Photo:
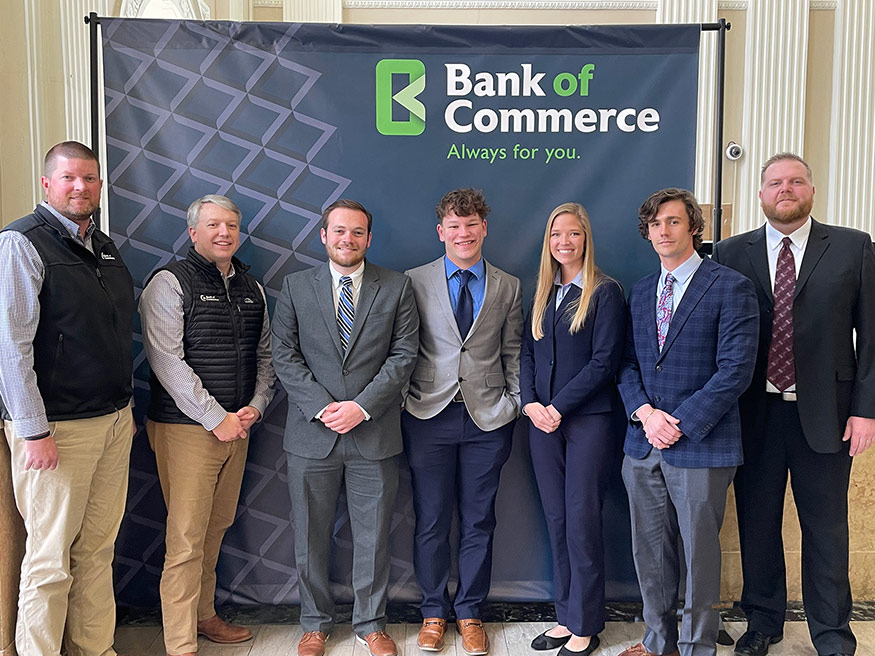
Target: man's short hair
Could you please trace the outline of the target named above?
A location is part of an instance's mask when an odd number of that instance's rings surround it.
[[[328,219],[330,214],[334,209],[343,208],[359,211],[365,214],[367,221],[367,233],[371,233],[373,219],[371,214],[360,202],[350,199],[342,198],[333,202],[323,210],[321,218],[321,226],[323,230],[328,230]]]
[[[214,204],[237,215],[238,221],[242,219],[242,213],[238,206],[230,199],[222,195],[208,194],[192,202],[187,211],[187,224],[189,228],[196,228],[198,224],[200,211],[205,204]]]
[[[812,171],[808,163],[799,156],[790,152],[785,152],[772,155],[763,165],[761,169],[760,182],[761,186],[764,184],[766,171],[772,165],[780,161],[789,160],[799,162],[805,167],[809,182],[813,183]]]
[[[47,178],[51,178],[57,166],[57,158],[62,157],[70,159],[79,159],[90,160],[96,162],[98,167],[98,175],[100,175],[100,164],[97,156],[92,149],[77,141],[66,141],[57,144],[50,149],[45,155],[44,162],[43,175]]]
[[[666,188],[652,194],[641,206],[638,212],[640,233],[644,239],[649,239],[649,223],[657,214],[660,206],[665,203],[676,200],[682,201],[686,207],[690,230],[693,235],[693,246],[697,251],[702,245],[702,234],[704,230],[704,220],[700,206],[692,192],[684,189],[674,188]]]
[[[489,207],[486,203],[482,190],[476,190],[472,188],[461,188],[449,192],[443,196],[436,208],[437,217],[440,223],[451,211],[461,218],[477,214],[482,220],[491,212]]]

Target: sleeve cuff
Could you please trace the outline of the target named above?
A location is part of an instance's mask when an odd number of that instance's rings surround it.
[[[219,404],[216,404],[214,408],[213,408],[200,418],[199,422],[206,430],[211,431],[215,429],[226,417],[227,413]]]
[[[371,420],[371,416],[359,403],[355,402],[354,401],[359,408],[362,412],[365,418],[365,422]]]

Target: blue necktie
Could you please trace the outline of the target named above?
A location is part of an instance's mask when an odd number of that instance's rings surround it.
[[[471,292],[468,285],[473,274],[468,270],[461,269],[456,272],[459,278],[460,286],[458,299],[455,312],[455,317],[460,334],[463,340],[464,340],[471,328],[473,321],[473,300]]]
[[[352,293],[352,281],[350,276],[342,276],[340,279],[341,287],[338,299],[337,316],[337,321],[341,345],[344,351],[346,351],[354,319],[355,311]]]

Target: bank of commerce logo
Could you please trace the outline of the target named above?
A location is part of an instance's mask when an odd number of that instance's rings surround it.
[[[398,135],[415,136],[421,134],[425,128],[425,105],[416,98],[425,88],[425,65],[418,59],[382,59],[377,64],[375,73],[376,87],[376,128],[382,135]],[[409,112],[409,118],[405,120],[393,120],[393,105],[395,101]],[[393,79],[395,75],[407,75],[407,86],[393,94]]]

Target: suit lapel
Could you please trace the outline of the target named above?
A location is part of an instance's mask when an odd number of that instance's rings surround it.
[[[548,301],[546,309],[544,325],[547,327],[554,326],[556,322],[561,315],[556,310],[555,303],[556,288],[554,284],[553,292]]]
[[[818,222],[812,219],[812,223],[811,230],[804,254],[795,288],[794,298],[798,297],[801,290],[829,246],[830,241],[828,231]]]
[[[754,232],[748,242],[747,253],[749,259],[754,273],[754,280],[764,298],[766,298],[773,303],[773,292],[768,262],[767,247],[765,236],[765,228],[764,226]]]
[[[664,345],[658,361],[662,359],[666,354],[685,323],[706,292],[717,278],[713,263],[706,257],[694,274],[687,287],[680,302],[672,315]],[[655,313],[654,315],[654,327],[655,325]]]
[[[352,350],[362,330],[363,325],[375,300],[380,287],[379,282],[379,277],[374,268],[366,263],[359,292],[359,297],[356,305],[353,325],[351,329],[347,354]]]
[[[645,323],[648,327],[647,341],[652,349],[655,358],[659,357],[659,351],[656,321],[656,303],[657,305],[656,293],[657,287],[661,276],[661,272],[656,274],[652,274],[651,279],[646,286],[645,297],[647,300],[644,310],[649,320]]]
[[[563,298],[558,309],[555,310],[554,325],[558,324],[561,319],[566,313],[570,304],[580,298],[581,292],[579,288],[575,285],[572,285]],[[549,305],[550,309],[555,307],[555,296],[553,296]]]
[[[463,341],[458,328],[453,310],[450,303],[444,258],[442,257],[432,263],[432,269],[430,273],[430,281],[432,289],[432,298],[435,299],[452,331],[459,339],[460,343]]]
[[[501,284],[500,276],[494,267],[484,260],[485,270],[485,286],[483,303],[468,334],[471,335],[475,332],[485,319],[483,317],[488,316],[491,309],[495,302],[499,292]]]
[[[337,321],[332,279],[328,263],[325,264],[317,269],[313,279],[314,291],[317,301],[327,327],[327,331],[339,353],[343,358],[343,350],[341,346],[339,332],[337,326]]]

